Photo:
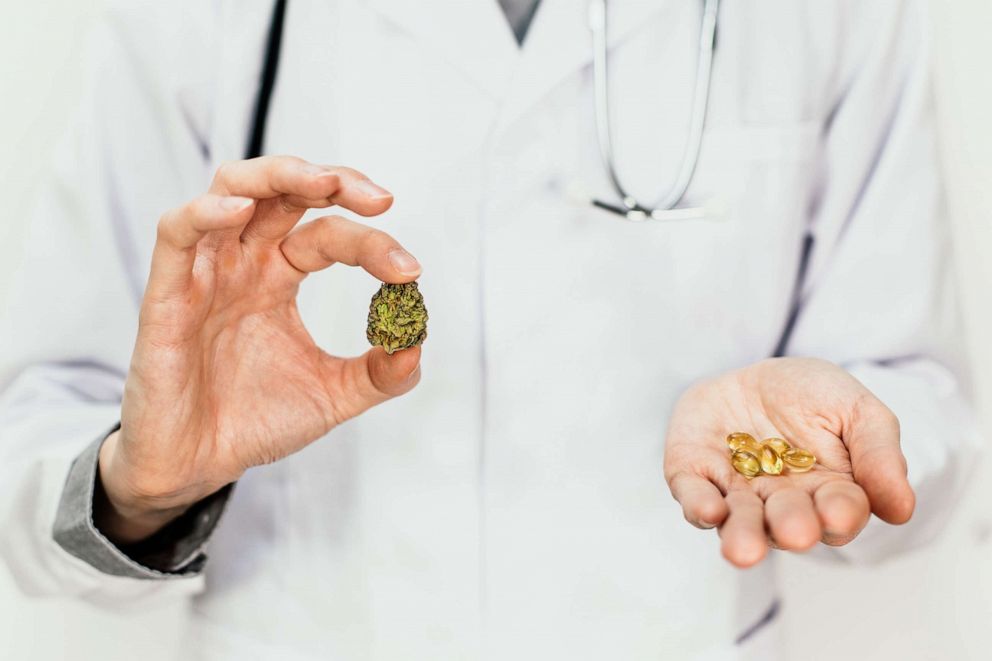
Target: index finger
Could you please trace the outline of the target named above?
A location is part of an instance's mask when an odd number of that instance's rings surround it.
[[[678,472],[669,479],[669,487],[673,496],[682,506],[684,516],[688,522],[697,527],[705,529],[714,527],[723,523],[728,513],[727,504],[721,491],[709,480],[698,475],[686,472]]]
[[[322,270],[336,263],[362,267],[369,273],[383,282],[399,284],[414,281],[420,274],[422,269],[418,261],[393,238],[386,233],[341,217],[326,216],[302,225],[287,236],[278,247],[291,267],[304,274]]]

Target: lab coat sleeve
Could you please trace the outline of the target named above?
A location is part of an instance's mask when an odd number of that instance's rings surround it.
[[[95,526],[93,513],[98,477],[99,451],[106,436],[99,436],[73,461],[60,498],[53,529],[53,537],[63,549],[104,573],[119,576],[148,579],[169,579],[193,575],[202,571],[207,559],[204,549],[225,507],[232,485],[227,486],[195,504],[179,517],[150,537],[137,543],[119,547],[113,543]]]
[[[851,72],[825,126],[821,187],[811,217],[813,249],[796,324],[786,354],[818,356],[841,364],[890,407],[900,420],[902,448],[908,462],[909,478],[917,494],[917,508],[911,523],[894,528],[873,519],[861,536],[847,547],[822,553],[852,561],[872,561],[930,540],[950,516],[980,440],[963,392],[965,376],[954,350],[960,345],[957,302],[950,260],[949,226],[943,212],[934,111],[930,85],[925,20],[920,5],[907,3],[857,3],[869,15],[858,18],[862,39],[847,49]]]
[[[39,204],[28,218],[5,218],[3,222],[26,223],[24,245],[0,308],[0,554],[20,587],[29,594],[73,596],[115,607],[181,598],[203,589],[203,577],[195,572],[164,582],[110,575],[66,551],[55,539],[56,518],[73,461],[112,429],[119,418],[122,388],[134,340],[139,306],[146,278],[150,241],[160,214],[205,189],[207,180],[206,135],[209,130],[209,99],[215,2],[152,3],[143,0],[112,7],[98,22],[92,37],[92,64],[83,101],[56,155],[53,175],[37,185]]]

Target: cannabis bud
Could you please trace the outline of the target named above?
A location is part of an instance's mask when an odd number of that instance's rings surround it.
[[[428,317],[423,298],[415,281],[404,284],[383,284],[377,293],[372,298],[368,318],[367,337],[372,346],[382,346],[388,354],[414,346],[422,344],[427,335],[426,324]]]

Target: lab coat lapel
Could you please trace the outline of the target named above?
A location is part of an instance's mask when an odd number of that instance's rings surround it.
[[[409,34],[426,48],[437,52],[444,59],[493,97],[503,98],[520,55],[518,47],[507,21],[496,0],[430,0],[419,2],[412,0],[369,0],[369,6],[386,20]]]
[[[511,94],[502,117],[505,126],[539,102],[559,83],[569,75],[591,65],[592,51],[588,3],[584,0],[542,0],[527,38]],[[634,35],[652,20],[666,14],[673,20],[693,4],[680,0],[610,0],[608,7],[608,42],[610,50],[615,48]]]

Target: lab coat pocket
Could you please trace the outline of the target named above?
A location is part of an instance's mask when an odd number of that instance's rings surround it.
[[[670,252],[673,285],[693,295],[682,302],[681,313],[688,327],[710,328],[710,341],[723,347],[721,359],[735,364],[765,357],[774,347],[786,317],[817,185],[817,155],[821,136],[819,123],[809,122],[790,125],[713,127],[704,137],[697,174],[682,203],[716,210],[703,222],[669,223],[664,239],[677,248]],[[733,334],[718,330],[732,326]],[[724,323],[716,323],[715,310]]]
[[[820,123],[811,121],[785,125],[757,126],[719,126],[710,128],[704,133],[699,160],[693,179],[680,205],[685,206],[713,208],[720,213],[710,215],[711,220],[737,220],[745,222],[753,218],[781,218],[782,213],[793,219],[799,204],[806,200],[814,175],[812,167],[820,135]]]
[[[670,224],[683,225],[699,220],[712,221],[744,218],[776,209],[795,209],[788,204],[805,198],[815,177],[813,165],[821,134],[821,124],[815,120],[782,125],[723,125],[707,128],[703,136],[698,160],[689,185],[678,207],[704,209],[703,214],[688,214]],[[674,155],[680,154],[685,145],[670,141],[657,150],[666,155],[664,167],[660,167],[655,149],[624,150],[628,157],[617,163],[618,173],[624,186],[642,205],[651,205],[657,202],[674,182],[679,163]],[[579,175],[578,181],[599,180],[591,197],[619,205],[619,197],[609,182],[606,172],[597,157],[594,171]],[[582,184],[574,183],[569,191],[573,198],[588,202],[590,196]],[[619,218],[612,212],[589,204],[592,216],[600,218]]]

